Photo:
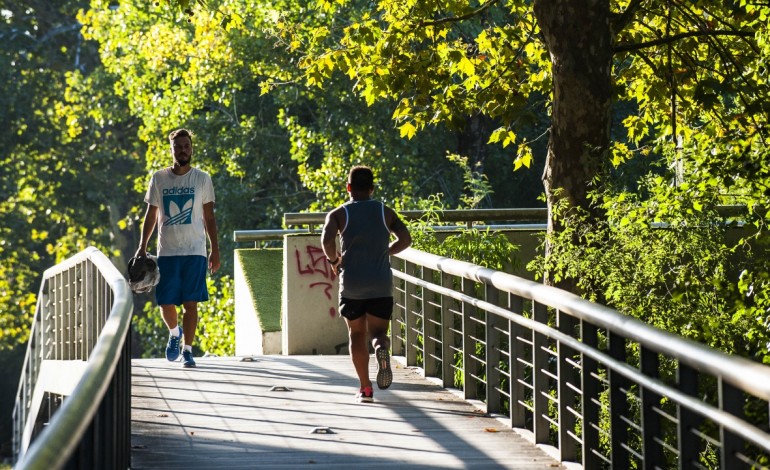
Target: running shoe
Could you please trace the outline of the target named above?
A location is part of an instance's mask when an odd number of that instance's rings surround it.
[[[183,356],[183,360],[182,367],[185,368],[195,368],[196,364],[193,357],[192,351],[184,350],[182,354]]]
[[[356,401],[360,403],[373,403],[373,391],[372,387],[364,387],[366,388],[361,388],[356,396]]]
[[[167,360],[172,362],[178,360],[180,353],[180,341],[183,335],[181,326],[180,328],[180,335],[176,336],[170,335],[165,352]]]
[[[388,350],[384,347],[380,347],[375,350],[375,355],[378,367],[377,378],[376,380],[378,388],[383,389],[387,389],[392,383],[392,371],[390,365],[390,359]]]

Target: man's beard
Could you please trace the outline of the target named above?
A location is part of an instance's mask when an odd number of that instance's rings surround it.
[[[190,163],[190,159],[188,158],[183,160],[181,159],[176,159],[176,162],[178,166],[182,167],[186,166]]]

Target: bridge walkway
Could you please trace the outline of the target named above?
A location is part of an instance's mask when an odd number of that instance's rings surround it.
[[[357,383],[349,355],[333,356],[258,356],[251,358],[198,358],[196,369],[182,369],[179,363],[171,363],[163,359],[133,359],[132,364],[132,469],[184,469],[303,468],[324,469],[357,468],[462,469],[467,468],[536,470],[564,468],[543,449],[536,446],[498,419],[485,415],[473,405],[393,359],[394,385],[386,391],[375,389],[375,404],[357,404],[354,399]]]

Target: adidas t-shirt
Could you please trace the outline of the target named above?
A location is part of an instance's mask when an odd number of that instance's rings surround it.
[[[196,168],[192,168],[185,175],[177,176],[169,167],[153,174],[145,198],[145,202],[157,207],[159,215],[158,256],[179,256],[196,255],[207,256],[207,246],[203,212],[203,205],[215,200],[213,184],[209,174]]]

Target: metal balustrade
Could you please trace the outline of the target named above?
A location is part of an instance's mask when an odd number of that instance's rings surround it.
[[[42,469],[75,468],[98,469],[130,467],[130,403],[131,397],[130,342],[129,336],[133,299],[126,280],[105,255],[91,247],[44,272],[13,414],[13,446],[17,469]]]
[[[475,265],[409,249],[393,257],[395,308],[391,329],[393,354],[405,356],[407,365],[420,367],[426,376],[439,378],[447,388],[460,388],[464,398],[483,401],[489,413],[501,415],[515,428],[526,430],[535,442],[557,448],[561,461],[581,463],[585,469],[664,468],[717,468],[729,470],[770,466],[770,435],[768,431],[768,403],[770,399],[770,367],[724,353],[664,331],[564,291]]]

